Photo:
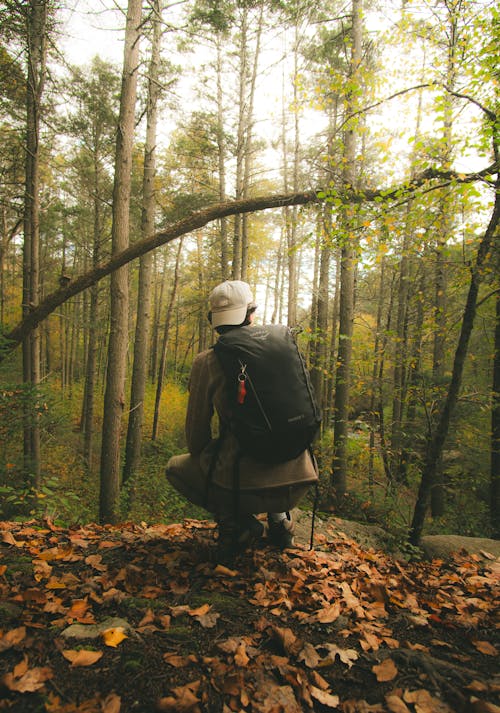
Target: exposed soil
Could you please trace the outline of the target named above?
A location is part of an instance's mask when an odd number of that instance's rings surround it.
[[[298,548],[281,553],[265,545],[241,555],[230,568],[214,563],[215,531],[212,523],[192,520],[178,525],[59,528],[50,523],[0,523],[0,711],[66,713],[154,711],[281,713],[337,710],[346,713],[493,713],[500,710],[500,680],[498,666],[499,561],[487,552],[482,555],[458,553],[447,560],[409,563],[386,555],[369,543],[361,544],[331,522],[318,522],[314,551],[308,549],[309,528],[306,516],[299,518]]]

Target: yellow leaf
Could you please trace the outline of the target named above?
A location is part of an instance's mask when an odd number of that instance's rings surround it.
[[[107,646],[113,647],[117,647],[124,639],[128,638],[125,633],[124,628],[119,626],[105,630],[102,634],[104,642]]]

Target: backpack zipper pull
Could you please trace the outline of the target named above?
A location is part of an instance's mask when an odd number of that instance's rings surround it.
[[[241,370],[238,376],[238,380],[237,401],[241,406],[244,402],[247,392],[245,383],[247,378],[246,371],[246,365],[241,364]]]

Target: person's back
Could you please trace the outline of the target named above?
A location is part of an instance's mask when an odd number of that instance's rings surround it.
[[[248,384],[230,384],[220,361],[215,352],[217,348],[200,353],[194,360],[190,376],[188,408],[186,418],[186,437],[189,454],[172,457],[167,466],[167,477],[173,486],[192,502],[205,508],[214,515],[219,527],[218,559],[227,559],[263,535],[266,529],[264,523],[256,518],[255,514],[267,512],[268,541],[282,549],[293,545],[293,525],[289,511],[303,498],[311,484],[317,482],[317,473],[313,458],[306,447],[283,462],[265,462],[256,458],[251,448],[242,448],[235,429],[235,410]],[[249,286],[242,281],[227,281],[214,288],[209,299],[209,319],[220,336],[221,343],[238,341],[237,336],[245,333],[257,343],[265,328],[251,327],[256,306]],[[212,422],[215,411],[219,421],[217,433]],[[297,375],[290,375],[289,379],[295,382]],[[248,399],[245,392],[243,403]]]

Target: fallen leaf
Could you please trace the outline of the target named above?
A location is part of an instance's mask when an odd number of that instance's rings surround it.
[[[306,643],[300,652],[298,656],[298,660],[304,662],[308,668],[315,669],[318,665],[321,659],[318,653],[314,647],[310,643]]]
[[[108,629],[102,632],[102,637],[106,646],[113,647],[117,647],[122,641],[128,637],[125,633],[124,627],[119,626],[112,628]]]
[[[97,662],[103,655],[103,651],[77,650],[62,650],[61,653],[74,667],[83,666],[90,666]]]
[[[0,653],[18,644],[25,638],[26,634],[26,627],[22,626],[11,630],[6,633],[0,640]]]
[[[393,694],[385,696],[386,705],[390,713],[411,713],[409,708],[405,703],[399,696]]]
[[[344,663],[350,668],[353,664],[359,657],[357,652],[353,649],[342,649],[336,645],[327,643],[328,644],[322,644],[321,647],[327,649],[332,660],[335,661],[336,656],[339,656],[340,660]]]
[[[14,672],[5,674],[2,679],[2,683],[10,690],[22,693],[28,693],[37,691],[44,687],[46,681],[53,677],[53,672],[51,668],[47,667],[36,667],[26,671],[22,676],[16,677]]]
[[[110,693],[104,700],[101,704],[102,713],[120,713],[121,707],[121,697],[114,693]]]
[[[250,660],[246,652],[246,644],[242,641],[239,645],[235,653],[234,657],[234,661],[237,666],[244,667],[248,664]]]
[[[488,702],[473,698],[471,701],[471,705],[470,709],[471,713],[500,713],[500,707]]]
[[[333,695],[314,686],[310,686],[310,695],[323,705],[329,708],[336,708],[339,706],[340,700],[338,695]]]
[[[156,709],[163,713],[199,713],[200,709],[198,705],[200,700],[195,694],[201,682],[197,681],[189,684],[183,687],[179,687],[172,690],[173,696],[166,697],[159,700],[156,705]]]
[[[476,640],[472,642],[477,650],[484,654],[494,656],[498,656],[498,651],[495,646],[494,646],[487,641],[480,641]]]
[[[381,664],[372,666],[372,670],[375,674],[378,682],[384,682],[393,680],[398,674],[398,670],[392,659],[386,658]]]
[[[338,601],[326,607],[324,607],[315,614],[315,618],[321,623],[331,623],[337,620],[340,614],[340,604]]]

